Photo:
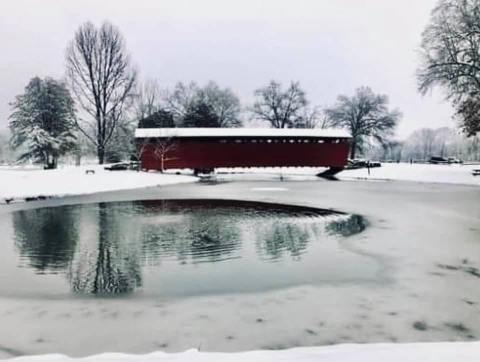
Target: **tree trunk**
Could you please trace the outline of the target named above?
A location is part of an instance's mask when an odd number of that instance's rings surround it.
[[[354,141],[352,141],[350,151],[350,158],[353,159],[355,158],[356,152],[356,142]]]
[[[44,167],[44,169],[55,169],[57,166],[57,158],[51,154],[47,152],[46,159],[46,164]]]
[[[99,146],[97,148],[97,153],[98,161],[100,165],[104,164],[105,158],[105,149],[103,147]]]

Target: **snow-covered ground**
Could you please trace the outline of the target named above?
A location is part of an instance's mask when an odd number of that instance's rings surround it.
[[[366,168],[351,170],[345,170],[336,175],[339,180],[378,180],[391,181],[395,180],[421,182],[426,183],[444,183],[474,185],[480,185],[480,176],[473,176],[471,172],[475,169],[480,169],[480,165],[460,165],[456,164],[448,165],[416,164],[402,163],[384,163],[381,168],[370,168],[370,175]],[[316,175],[323,170],[319,168],[305,167],[294,167],[290,168],[253,168],[249,169],[245,168],[217,169],[217,173],[220,178],[236,180],[242,179],[253,180],[263,179],[272,180],[312,180],[317,179]]]
[[[456,165],[384,164],[381,168],[352,170],[338,174],[341,180],[403,180],[423,183],[353,182],[316,182],[318,168],[233,170],[244,174],[221,173],[218,178],[268,180],[268,182],[235,182],[206,187],[183,185],[173,190],[148,189],[132,191],[132,198],[162,198],[181,191],[193,197],[235,198],[242,194],[247,198],[331,208],[364,214],[372,224],[363,234],[349,239],[345,247],[384,261],[385,285],[330,285],[269,292],[262,295],[215,296],[178,302],[154,301],[137,305],[129,300],[26,300],[0,297],[0,358],[23,354],[48,353],[52,351],[73,354],[80,343],[85,349],[85,354],[119,350],[138,353],[154,350],[180,351],[201,345],[202,352],[165,353],[161,352],[145,355],[104,354],[80,359],[84,361],[288,361],[467,361],[480,361],[480,342],[397,344],[342,344],[331,346],[298,348],[279,351],[254,351],[235,353],[210,353],[203,350],[237,350],[330,343],[399,341],[404,342],[478,339],[480,334],[478,280],[476,272],[480,266],[478,258],[478,188],[467,186],[439,185],[432,187],[430,183],[446,183],[480,185],[480,176],[471,176],[471,170],[480,166]],[[80,194],[136,188],[197,180],[189,175],[105,171],[99,166],[69,167],[53,171],[0,169],[0,202],[5,197]],[[61,354],[19,358],[13,361],[71,361]],[[309,178],[315,181],[302,183],[276,182]],[[94,175],[85,175],[85,168],[97,170]],[[268,322],[259,324],[254,321],[259,316]],[[234,342],[227,337],[236,332]],[[387,202],[396,207],[384,207]]]
[[[445,165],[421,164],[397,163],[384,163],[380,168],[370,168],[370,175],[367,169],[346,170],[339,174],[339,179],[354,179],[387,180],[397,180],[412,181],[428,183],[442,183],[463,184],[480,185],[480,176],[473,176],[471,172],[475,169],[480,169],[480,165],[461,165],[457,164]]]
[[[91,194],[101,192],[133,189],[188,182],[194,182],[198,179],[191,176],[191,171],[183,169],[180,175],[175,174],[176,170],[172,170],[168,173],[125,171],[107,171],[98,165],[77,166],[67,166],[54,170],[45,170],[29,167],[10,167],[0,166],[0,204],[10,199],[21,200],[30,197],[55,197]],[[386,163],[379,168],[372,168],[368,174],[368,169],[346,170],[337,175],[340,180],[398,180],[431,183],[446,183],[480,185],[480,176],[472,176],[472,170],[479,169],[480,165],[441,165],[394,163],[390,164]],[[236,180],[314,180],[321,169],[317,168],[304,167],[305,168],[245,168],[217,169],[217,179]],[[86,170],[94,170],[96,173],[86,173]]]
[[[94,165],[76,167],[68,166],[54,170],[45,170],[36,168],[0,167],[0,203],[4,203],[7,198],[17,200],[29,197],[40,197],[65,196],[89,194],[101,192],[133,189],[188,182],[195,182],[197,178],[185,175],[163,174],[155,172],[151,173],[131,171],[110,171],[104,170],[103,166]],[[94,173],[86,173],[87,170],[93,170]]]
[[[298,348],[280,351],[253,351],[237,353],[209,353],[190,350],[180,353],[169,354],[162,352],[157,352],[145,355],[107,354],[98,355],[77,359],[71,358],[61,355],[47,355],[32,357],[21,357],[9,360],[17,362],[26,361],[30,362],[55,361],[59,362],[76,361],[91,362],[95,361],[104,362],[129,362],[133,361],[144,362],[236,362],[242,361],[257,362],[279,362],[284,361],[321,362],[368,362],[377,361],[400,362],[451,362],[455,361],[462,362],[478,362],[480,357],[480,342],[460,343],[451,343],[395,344],[343,345],[320,347],[312,347]]]
[[[379,266],[378,282],[352,280],[341,284],[327,279],[323,285],[308,285],[264,292],[201,296],[182,299],[148,298],[140,292],[127,298],[28,298],[0,295],[0,358],[51,353],[60,353],[77,357],[109,352],[142,354],[154,351],[179,352],[194,348],[200,348],[198,360],[235,360],[246,354],[206,354],[213,351],[230,352],[264,350],[257,355],[280,360],[295,360],[292,350],[271,353],[265,350],[308,346],[340,345],[336,347],[319,347],[318,351],[325,354],[315,360],[361,360],[362,352],[369,361],[395,361],[394,356],[406,361],[472,361],[479,356],[478,345],[462,342],[480,340],[479,242],[480,206],[478,202],[478,186],[405,182],[329,182],[325,181],[283,182],[282,181],[229,182],[212,185],[186,184],[161,188],[147,188],[115,193],[103,193],[95,196],[95,200],[103,202],[174,198],[179,196],[200,199],[213,198],[259,200],[334,209],[364,215],[371,225],[362,232],[340,242],[344,253],[357,253]],[[17,248],[16,244],[4,236],[15,226],[9,221],[10,207],[0,208],[4,222],[1,226],[4,247]],[[411,342],[441,342],[456,341],[460,344],[425,344],[423,353],[412,351]],[[45,201],[42,206],[67,205],[71,200],[58,198]],[[391,343],[400,344],[363,345],[353,352],[346,343]],[[182,354],[166,355],[173,360],[195,360],[193,351],[194,357]],[[361,263],[352,270],[363,271]],[[16,263],[12,258],[1,262]],[[461,353],[473,355],[469,360]],[[16,205],[25,208],[34,205]]]

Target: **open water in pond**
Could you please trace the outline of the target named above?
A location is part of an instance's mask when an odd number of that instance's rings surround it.
[[[174,298],[199,295],[261,291],[308,284],[376,282],[380,265],[376,259],[348,248],[348,238],[365,229],[363,217],[313,208],[264,203],[227,200],[151,200],[145,201],[104,203],[43,208],[12,212],[0,221],[2,252],[0,256],[0,295],[36,298],[63,298],[83,296],[117,296]]]

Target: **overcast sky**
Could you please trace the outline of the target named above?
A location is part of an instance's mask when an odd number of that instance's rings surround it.
[[[397,130],[397,137],[403,138],[416,128],[454,126],[451,108],[439,92],[423,97],[416,90],[415,70],[418,64],[418,50],[421,33],[437,0],[235,0],[93,0],[2,0],[0,11],[0,129],[8,125],[9,103],[21,92],[32,76],[62,77],[64,73],[64,51],[79,25],[89,20],[99,24],[104,20],[109,20],[120,28],[127,41],[127,47],[142,78],[156,78],[163,87],[171,87],[178,81],[196,81],[201,84],[213,79],[223,86],[232,88],[240,97],[244,105],[251,103],[255,89],[274,79],[286,84],[291,80],[299,80],[312,104],[323,106],[332,105],[339,94],[351,94],[358,86],[369,85],[375,92],[389,95],[391,107],[397,107],[405,114]]]

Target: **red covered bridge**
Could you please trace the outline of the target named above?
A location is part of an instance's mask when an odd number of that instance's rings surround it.
[[[334,129],[299,129],[245,128],[138,128],[136,132],[137,146],[142,169],[151,170],[181,169],[185,168],[194,169],[196,173],[212,171],[216,168],[235,167],[329,167],[331,175],[343,169],[347,162],[350,136],[345,131]]]

